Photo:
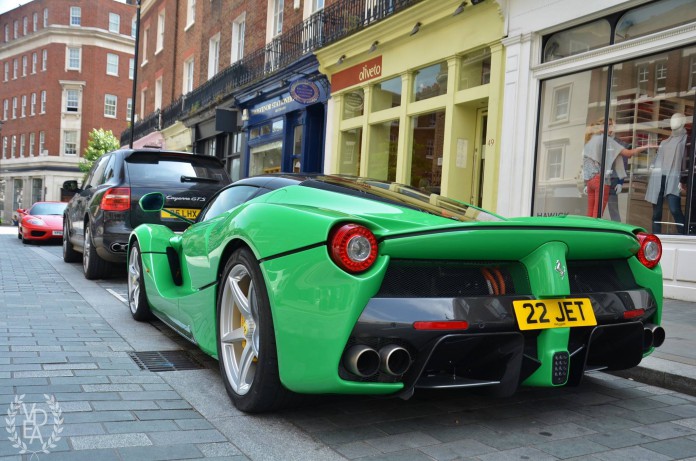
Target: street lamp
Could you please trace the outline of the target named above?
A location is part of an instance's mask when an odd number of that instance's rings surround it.
[[[136,29],[135,40],[134,63],[134,71],[132,89],[132,98],[130,120],[130,141],[129,148],[133,148],[134,129],[135,121],[136,103],[137,81],[137,74],[138,64],[139,48],[140,22],[141,0],[136,0]]]

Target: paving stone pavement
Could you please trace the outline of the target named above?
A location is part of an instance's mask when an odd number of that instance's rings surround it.
[[[237,411],[226,396],[215,361],[202,355],[159,322],[134,323],[124,303],[116,297],[126,281],[121,273],[106,281],[85,281],[79,264],[65,264],[60,257],[60,246],[22,244],[16,237],[16,228],[0,227],[0,410],[5,414],[6,436],[0,440],[0,460],[318,460],[483,460],[661,460],[684,459],[696,460],[696,396],[626,378],[600,373],[589,375],[580,387],[557,389],[523,389],[511,398],[500,399],[469,391],[418,392],[411,400],[326,396],[309,398],[303,406],[269,415],[251,416]],[[204,366],[195,370],[160,372],[143,371],[129,356],[130,351],[159,351],[186,350]],[[679,354],[678,347],[662,355]],[[23,442],[28,452],[20,454]]]

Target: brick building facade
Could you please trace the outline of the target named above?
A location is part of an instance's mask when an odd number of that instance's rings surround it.
[[[127,127],[132,89],[132,68],[133,62],[135,5],[115,0],[34,0],[0,15],[0,113],[2,123],[0,130],[0,218],[7,223],[17,207],[26,207],[39,200],[60,200],[62,181],[82,178],[78,165],[92,129],[101,128],[118,134]]]

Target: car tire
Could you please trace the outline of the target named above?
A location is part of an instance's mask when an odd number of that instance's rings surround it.
[[[146,295],[142,266],[142,260],[140,248],[137,241],[131,245],[128,260],[127,272],[128,282],[128,303],[133,318],[138,321],[145,321],[149,320],[153,317]]]
[[[219,365],[225,387],[234,404],[239,410],[250,413],[257,413],[275,410],[289,404],[293,394],[280,383],[273,321],[266,286],[259,266],[252,252],[244,247],[235,251],[227,262],[220,281],[217,305],[217,340]]]
[[[92,240],[89,222],[85,222],[84,231],[83,263],[83,270],[86,279],[93,280],[103,278],[107,271],[108,263],[99,256],[96,251]]]
[[[69,236],[67,222],[64,222],[63,227],[62,247],[63,257],[64,262],[70,263],[77,262],[81,261],[81,254],[75,251],[70,241],[69,240]]]
[[[22,234],[21,232],[21,228],[22,227],[18,226],[18,238],[19,240],[23,240]]]

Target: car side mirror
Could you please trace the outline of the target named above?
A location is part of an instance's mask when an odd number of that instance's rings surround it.
[[[18,212],[16,213],[23,214],[26,212],[26,209],[20,208],[16,210]]]
[[[158,212],[162,210],[164,206],[165,200],[164,194],[157,192],[153,192],[143,195],[139,201],[139,205],[142,210],[146,212]]]

